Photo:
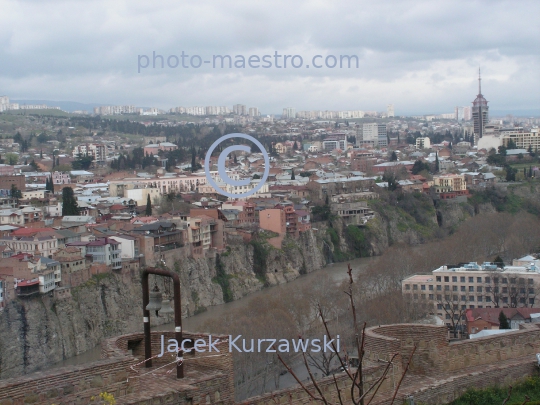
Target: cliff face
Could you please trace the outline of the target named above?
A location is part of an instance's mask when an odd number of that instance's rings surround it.
[[[64,298],[51,297],[47,295],[12,301],[0,315],[0,378],[9,378],[45,368],[57,362],[84,352],[98,345],[102,338],[142,330],[142,295],[139,274],[130,277],[125,275],[107,274],[95,276],[83,285],[71,290],[71,295]],[[254,253],[255,247],[233,238],[229,242],[229,247],[225,253],[196,260],[171,254],[167,258],[168,267],[180,273],[183,316],[191,316],[210,306],[224,303],[226,298],[238,299],[265,286],[284,283],[296,278],[302,273],[320,269],[325,263],[320,241],[315,233],[311,231],[304,234],[297,240],[285,239],[282,251],[264,244],[264,256]],[[153,324],[165,323],[168,319],[151,317]],[[258,263],[259,272],[263,270],[263,276],[254,272],[254,263]],[[157,279],[161,292],[166,291],[162,281]],[[154,284],[154,278],[150,275],[150,282]]]

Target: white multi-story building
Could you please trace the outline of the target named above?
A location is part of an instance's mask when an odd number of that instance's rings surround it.
[[[394,111],[394,105],[392,104],[388,104],[387,107],[387,117],[393,117],[395,116]]]
[[[73,152],[73,156],[75,157],[92,156],[96,162],[101,162],[106,160],[107,153],[107,149],[105,145],[101,144],[83,144],[75,146]]]
[[[358,128],[357,135],[357,146],[366,145],[377,147],[388,147],[386,124],[378,123],[364,123]]]
[[[288,108],[284,108],[283,111],[282,118],[287,119],[291,119],[296,118],[296,112],[295,108],[291,107],[286,107]]]
[[[260,113],[258,108],[254,107],[250,107],[249,110],[249,116],[253,117],[257,117],[260,116]]]
[[[233,114],[236,115],[247,115],[247,110],[246,105],[239,104],[235,104],[234,106],[233,104]]]
[[[407,295],[415,302],[427,302],[437,308],[437,314],[441,317],[449,320],[450,316],[445,309],[452,309],[514,307],[535,306],[540,284],[540,260],[531,257],[523,266],[509,266],[499,267],[491,263],[484,263],[480,265],[474,262],[458,266],[446,265],[442,266],[428,274],[419,274],[408,277],[402,281],[402,293]]]
[[[428,149],[431,147],[430,142],[430,138],[428,137],[420,137],[416,139],[416,148],[419,149]]]

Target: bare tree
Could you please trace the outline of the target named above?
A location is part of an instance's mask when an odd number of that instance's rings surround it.
[[[349,277],[348,286],[348,290],[344,292],[349,298],[351,312],[354,329],[354,347],[358,355],[358,366],[355,370],[349,368],[344,358],[338,355],[337,357],[350,382],[350,400],[355,405],[367,405],[371,403],[389,373],[390,367],[393,361],[399,353],[395,353],[388,362],[381,375],[372,383],[366,389],[365,382],[365,377],[363,367],[363,363],[365,351],[365,334],[366,322],[360,327],[354,299],[352,268],[348,264],[348,273]],[[335,404],[323,391],[310,369],[309,362],[305,353],[302,353],[304,364],[308,373],[312,387],[306,386],[278,352],[278,358],[301,387],[309,396],[312,400],[324,403],[326,405]],[[407,372],[414,353],[416,349],[415,345],[393,394],[391,404],[393,404],[404,377]],[[330,332],[328,323],[325,318],[322,309],[319,314],[325,329],[326,335],[331,342],[335,352],[337,352],[333,336]],[[343,388],[340,388],[334,374],[333,378],[338,398],[338,404],[351,403],[345,400],[343,394]]]
[[[447,319],[451,326],[451,331],[456,339],[458,336],[458,332],[463,329],[466,309],[469,301],[465,292],[461,292],[461,296],[457,291],[452,295],[448,292],[448,294],[440,296],[442,298],[437,300],[437,308],[444,311]]]

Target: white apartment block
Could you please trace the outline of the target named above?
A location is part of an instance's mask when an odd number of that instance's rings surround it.
[[[128,114],[132,114],[137,113],[138,109],[132,105],[125,105],[123,106],[100,106],[94,108],[94,114],[99,115],[113,115]]]
[[[365,123],[359,127],[357,133],[357,146],[366,145],[377,147],[388,147],[386,124],[376,123]]]
[[[393,117],[395,116],[394,109],[394,105],[392,104],[388,104],[387,107],[387,117]]]
[[[431,146],[429,137],[420,137],[416,139],[416,148],[419,149],[429,149]]]
[[[454,309],[505,307],[531,307],[537,304],[536,299],[540,286],[540,261],[532,258],[522,266],[507,266],[500,268],[491,263],[484,263],[480,265],[474,262],[458,266],[445,265],[433,270],[431,274],[419,274],[408,277],[402,281],[402,293],[408,295],[414,302],[426,302],[433,305],[436,310],[437,315],[443,318],[450,319],[443,309],[453,305]]]
[[[254,107],[250,107],[249,110],[249,116],[253,117],[257,117],[260,116],[260,113],[258,108]]]
[[[533,151],[540,150],[540,135],[539,128],[532,128],[530,132],[523,131],[523,128],[516,128],[512,130],[505,130],[501,131],[502,137],[502,142],[504,146],[508,146],[509,142],[512,141],[516,144],[516,149],[523,149],[528,150],[530,146]]]
[[[234,105],[233,106],[233,114],[236,115],[248,115],[246,106],[241,104],[236,104]]]
[[[73,151],[73,157],[92,156],[94,159],[94,161],[99,162],[106,160],[107,153],[107,149],[105,145],[101,144],[82,144],[76,146]]]
[[[282,118],[289,119],[296,118],[296,112],[295,108],[291,107],[287,107],[283,109],[283,111]]]

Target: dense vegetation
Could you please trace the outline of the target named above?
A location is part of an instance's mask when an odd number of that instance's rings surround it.
[[[481,390],[471,389],[469,390],[459,398],[449,405],[495,405],[502,404],[504,400],[508,397],[509,388],[497,386]],[[523,404],[528,396],[532,402],[527,402],[528,405],[540,405],[540,377],[534,376],[526,379],[523,382],[513,385],[509,401],[508,400],[507,405],[514,405]]]

